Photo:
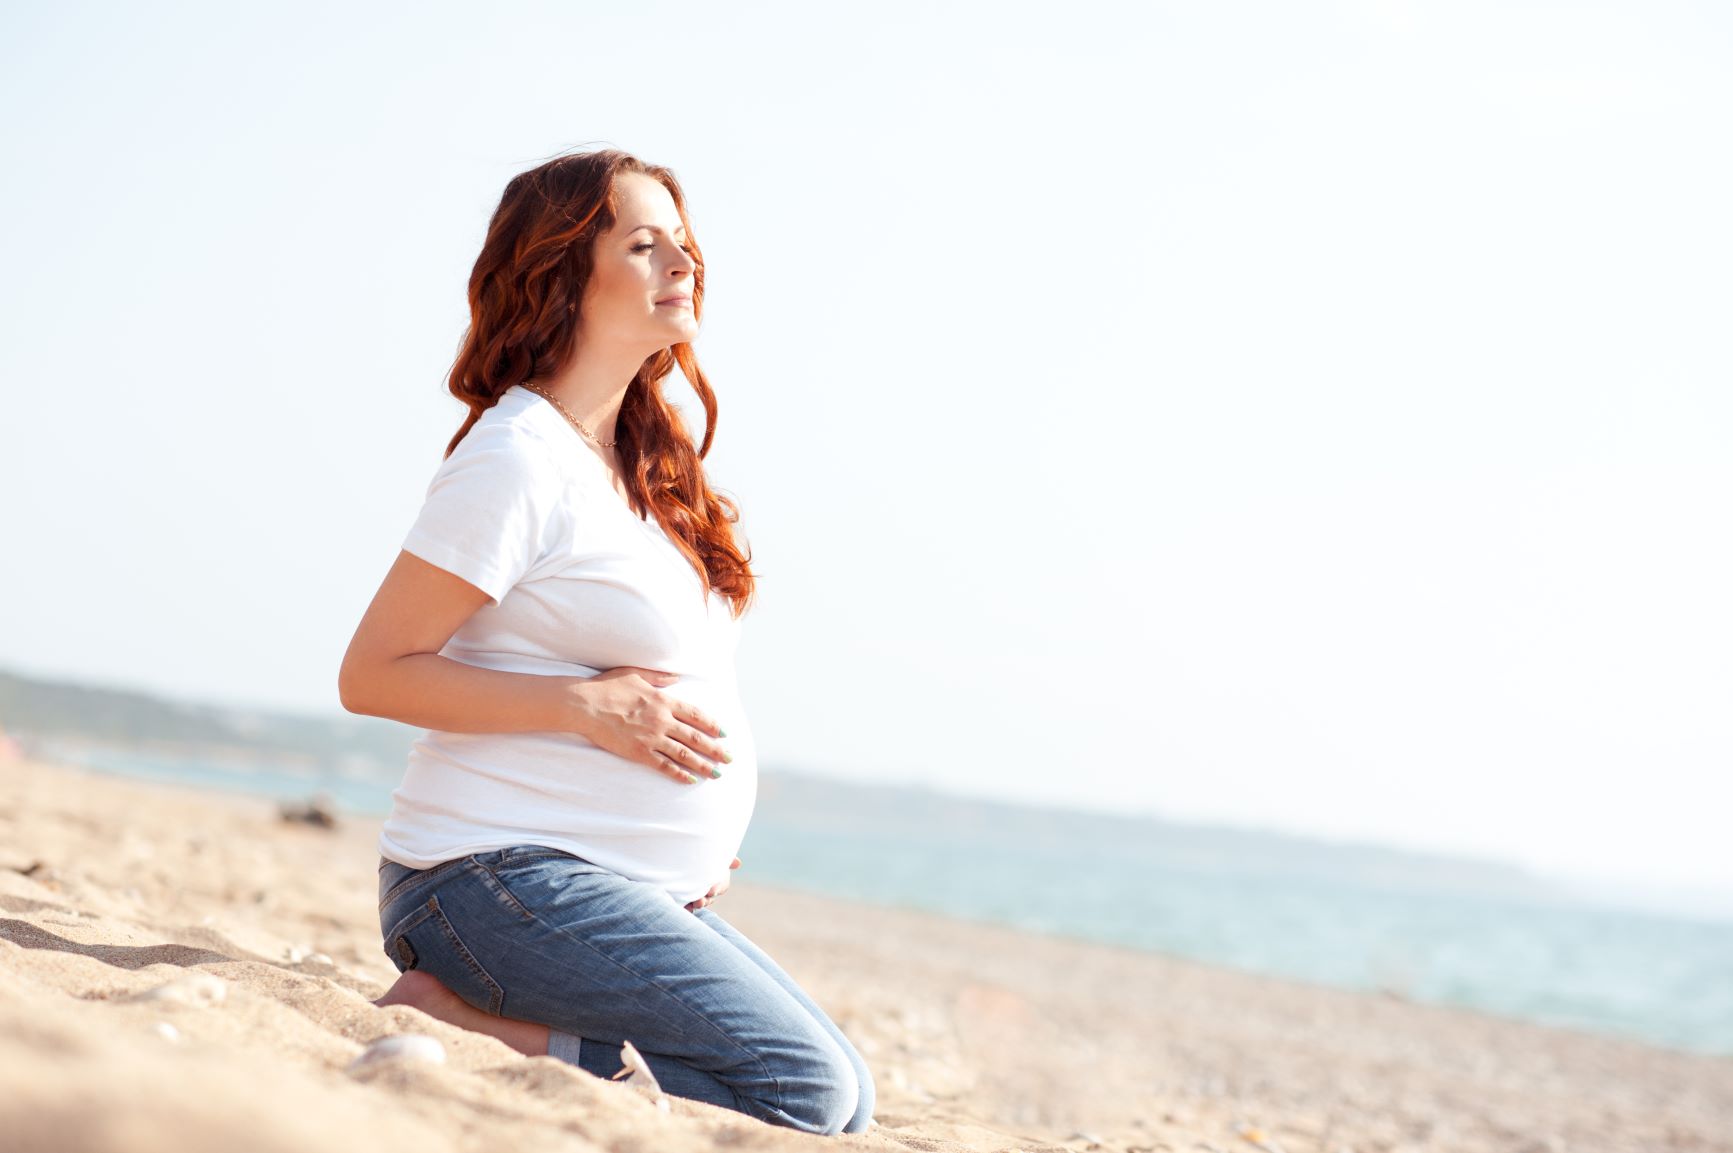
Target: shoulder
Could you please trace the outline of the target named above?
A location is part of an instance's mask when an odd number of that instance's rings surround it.
[[[562,473],[560,457],[540,414],[518,396],[523,390],[514,388],[481,415],[452,452],[446,463],[463,461],[553,477]]]

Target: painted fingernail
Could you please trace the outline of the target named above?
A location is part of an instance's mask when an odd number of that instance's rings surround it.
[[[718,735],[722,737],[726,737],[726,731],[718,727]]]
[[[713,766],[711,769],[711,774],[712,778],[719,778],[722,774],[720,769]]]
[[[723,763],[732,763],[732,756],[725,749],[722,755]]]

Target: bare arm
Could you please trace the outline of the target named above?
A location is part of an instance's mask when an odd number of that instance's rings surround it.
[[[686,769],[709,777],[727,754],[715,739],[721,730],[699,710],[660,689],[676,679],[670,674],[627,666],[587,678],[513,673],[474,667],[438,654],[458,628],[489,600],[486,592],[404,550],[399,554],[363,616],[345,654],[339,674],[339,696],[345,710],[384,717],[422,728],[469,733],[544,731],[574,732],[604,748],[688,783],[696,779]]]

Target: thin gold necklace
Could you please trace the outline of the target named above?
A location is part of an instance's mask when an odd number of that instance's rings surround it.
[[[587,429],[558,399],[538,385],[525,381],[523,387],[543,397],[553,404],[560,413],[586,437],[601,447],[610,448],[617,446],[618,441],[611,441],[603,442]]]

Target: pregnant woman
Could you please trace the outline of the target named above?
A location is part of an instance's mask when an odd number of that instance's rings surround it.
[[[756,800],[756,758],[732,668],[740,622],[755,579],[732,533],[739,508],[709,487],[702,463],[715,435],[716,400],[691,348],[703,306],[704,268],[674,173],[613,149],[558,157],[509,181],[468,284],[471,321],[448,384],[469,409],[427,491],[425,502],[349,645],[338,681],[344,707],[430,730],[414,746],[379,839],[379,907],[384,948],[402,975],[377,1005],[401,1004],[608,1078],[621,1071],[623,1041],[637,1048],[664,1090],[810,1133],[862,1132],[872,1123],[873,1079],[859,1054],[829,1017],[773,960],[708,906],[726,889]],[[707,421],[700,446],[660,389],[676,365],[702,401]]]

